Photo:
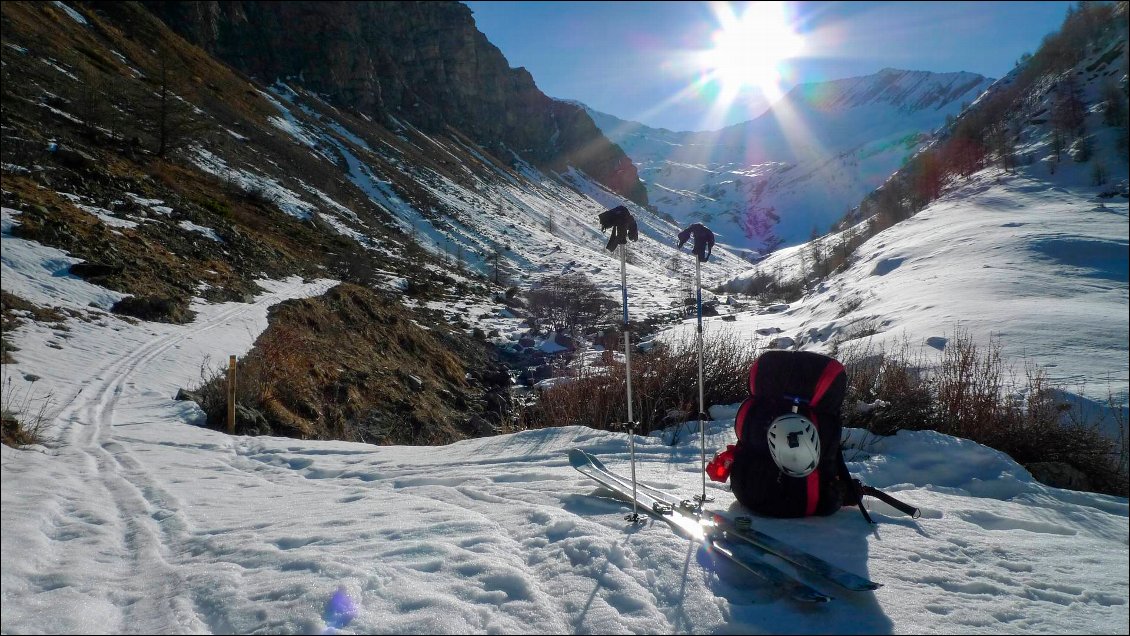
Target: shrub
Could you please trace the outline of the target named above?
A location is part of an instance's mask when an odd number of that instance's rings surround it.
[[[0,442],[15,448],[42,443],[48,425],[53,416],[50,412],[53,401],[50,393],[43,396],[36,396],[34,388],[35,383],[39,378],[33,375],[25,376],[26,385],[22,389],[16,386],[10,375],[3,380],[0,404]]]
[[[986,348],[979,348],[968,333],[958,332],[945,346],[940,363],[931,366],[921,354],[912,354],[910,344],[905,339],[891,351],[872,351],[869,345],[843,348],[840,358],[848,372],[849,384],[844,416],[845,426],[864,429],[874,434],[889,435],[901,430],[931,430],[972,440],[1004,452],[1024,466],[1051,462],[1066,463],[1083,474],[1095,491],[1127,496],[1127,464],[1124,410],[1111,408],[1118,433],[1114,438],[1103,432],[1101,416],[1085,412],[1082,405],[1064,401],[1065,390],[1052,386],[1044,370],[1029,362],[1020,381],[1005,364],[999,340],[991,339]],[[859,411],[858,403],[887,403],[881,408]]]
[[[148,321],[181,324],[191,321],[195,315],[188,307],[189,303],[187,298],[179,298],[148,296],[128,296],[115,303],[111,309],[113,313],[130,316]]]
[[[525,426],[538,428],[554,426],[581,425],[607,430],[620,428],[627,417],[625,378],[625,364],[614,360],[611,351],[606,351],[602,364],[580,369],[575,376],[544,391],[537,403],[527,410]],[[693,416],[698,407],[698,374],[697,351],[694,334],[687,332],[686,336],[675,342],[657,345],[647,353],[632,352],[633,417],[640,423],[639,433],[645,434],[658,427],[668,411],[675,409]],[[742,340],[728,329],[708,333],[703,342],[704,398],[706,405],[734,403],[748,395],[747,373],[757,355],[752,342]]]

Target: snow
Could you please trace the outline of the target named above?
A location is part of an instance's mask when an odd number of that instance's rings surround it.
[[[731,322],[707,321],[707,328],[727,325],[765,346],[772,337],[790,336],[804,348],[829,348],[833,341],[893,350],[905,339],[929,361],[937,361],[944,345],[961,331],[983,347],[995,338],[1019,375],[1024,373],[1021,361],[1035,362],[1054,383],[1095,402],[1126,406],[1130,401],[1130,379],[1127,368],[1130,292],[1127,284],[1129,207],[1125,198],[1096,198],[1099,188],[1076,185],[1066,179],[1051,183],[1028,172],[1010,174],[991,168],[976,175],[913,217],[871,238],[858,250],[859,257],[845,271],[829,278],[802,299],[775,313],[742,312]],[[800,271],[799,260],[810,248],[802,245],[770,256],[757,267],[760,272],[791,274]],[[853,333],[876,331],[862,338]]]
[[[62,10],[77,23],[84,25],[88,25],[87,20],[82,15],[72,8],[60,1],[56,0],[52,3]]]
[[[76,207],[99,218],[101,222],[110,227],[123,228],[133,228],[138,226],[137,222],[113,216],[108,210],[95,206],[80,204],[76,204]]]
[[[32,241],[11,236],[13,226],[19,225],[18,212],[8,208],[2,208],[2,234],[3,248],[0,252],[0,263],[4,290],[37,304],[67,307],[77,309],[93,306],[107,310],[125,295],[104,288],[92,285],[69,273],[70,266],[83,260],[71,257],[64,252]]]
[[[79,78],[69,71],[60,66],[56,61],[47,58],[43,58],[43,62],[47,65],[51,67],[75,81],[79,81]]]
[[[216,242],[223,242],[223,239],[218,235],[214,229],[207,227],[198,225],[187,220],[182,220],[178,225],[183,229],[199,233],[203,235],[207,238]]]
[[[864,480],[922,508],[922,519],[912,521],[874,499],[867,502],[879,525],[870,528],[852,508],[828,518],[755,521],[758,528],[884,584],[876,593],[845,593],[809,579],[838,599],[825,607],[798,606],[657,521],[628,527],[622,517],[631,507],[568,466],[567,451],[576,446],[594,453],[622,475],[630,473],[628,435],[576,427],[534,430],[434,447],[377,447],[354,443],[232,436],[202,428],[197,406],[171,400],[177,389],[197,382],[202,365],[246,352],[266,323],[267,307],[284,299],[322,294],[334,281],[291,281],[259,281],[268,292],[251,303],[192,304],[198,316],[191,325],[134,324],[94,309],[91,323],[71,318],[61,344],[53,327],[31,322],[14,333],[19,362],[4,367],[4,377],[52,404],[47,442],[27,450],[0,448],[2,631],[13,633],[662,633],[1127,633],[1129,508],[1124,498],[1047,488],[999,451],[932,432],[906,432],[880,439],[849,430],[849,469]],[[17,215],[4,210],[3,285],[31,302],[80,305],[109,293],[80,280],[54,275],[68,256],[9,235]],[[701,489],[698,435],[686,435],[673,447],[660,432],[634,440],[639,479],[689,496]],[[709,453],[733,442],[732,422],[737,405],[715,406],[707,428]],[[711,482],[716,508],[736,510],[731,492]],[[913,244],[900,248],[909,266]]]
[[[197,168],[236,185],[245,191],[257,193],[271,202],[284,212],[301,220],[309,220],[316,210],[314,206],[301,198],[298,194],[282,185],[275,179],[246,170],[230,167],[225,160],[202,147],[195,146],[191,158]]]

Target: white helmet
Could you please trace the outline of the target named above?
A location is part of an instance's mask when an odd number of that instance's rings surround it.
[[[802,478],[807,476],[816,468],[820,458],[820,441],[816,428],[810,420],[797,413],[787,413],[776,418],[769,427],[767,434],[770,453],[773,459],[783,472],[793,477]]]

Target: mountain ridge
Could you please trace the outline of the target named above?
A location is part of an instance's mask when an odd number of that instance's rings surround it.
[[[814,229],[823,232],[891,174],[950,117],[994,81],[969,72],[938,73],[887,68],[871,75],[798,85],[758,118],[716,130],[681,133],[649,127],[588,108],[591,117],[636,163],[647,186],[651,203],[678,223],[715,222],[726,244],[753,257],[783,244],[796,244],[808,239]]]
[[[506,146],[536,166],[563,172],[569,164],[575,165],[603,184],[641,205],[647,205],[646,195],[629,160],[620,149],[608,143],[583,112],[555,101],[542,94],[526,68],[511,68],[503,55],[476,27],[470,9],[458,2],[393,2],[371,3],[337,2],[176,2],[150,1],[143,4],[185,38],[212,55],[268,85],[280,79],[298,83],[338,104],[391,123],[389,117],[410,121],[427,133],[438,133],[450,125],[496,153]]]

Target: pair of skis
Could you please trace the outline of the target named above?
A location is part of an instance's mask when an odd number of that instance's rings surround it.
[[[850,591],[869,591],[877,589],[881,585],[839,567],[816,556],[754,529],[741,527],[724,515],[706,512],[697,502],[679,499],[670,494],[645,484],[636,483],[611,471],[597,458],[583,450],[574,448],[569,452],[570,464],[580,472],[605,487],[633,501],[635,507],[641,507],[667,523],[677,532],[694,540],[702,541],[713,553],[718,554],[796,600],[809,603],[828,602],[834,598],[772,565],[764,559],[770,555],[787,562],[799,570],[819,577]]]

